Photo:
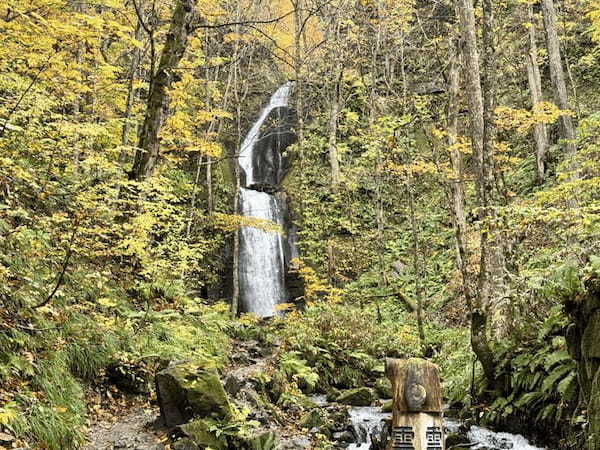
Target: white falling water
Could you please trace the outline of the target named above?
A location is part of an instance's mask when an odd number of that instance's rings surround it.
[[[277,314],[275,306],[285,301],[287,297],[285,283],[284,237],[281,233],[254,227],[247,226],[242,228],[240,233],[239,272],[240,300],[243,311],[253,313],[261,317],[268,317]],[[286,83],[273,94],[268,105],[264,108],[242,143],[239,154],[239,164],[245,174],[245,183],[240,192],[240,203],[242,216],[267,220],[283,227],[286,208],[285,198],[250,189],[255,183],[263,181],[254,179],[254,151],[261,134],[261,127],[273,109],[287,106],[293,83]]]
[[[275,312],[275,305],[286,300],[283,234],[274,231],[261,229],[257,227],[242,227],[240,237],[240,290],[241,302],[245,311],[253,313],[261,317],[273,316]],[[242,188],[240,194],[242,216],[264,219],[282,226],[284,213],[282,204],[275,196],[249,189]]]
[[[288,106],[289,99],[293,85],[293,82],[287,82],[278,89],[272,96],[268,105],[264,107],[258,119],[253,125],[241,145],[239,155],[239,163],[246,176],[245,186],[248,187],[253,185],[255,181],[253,177],[253,157],[254,147],[260,136],[260,129],[270,112],[275,108]]]

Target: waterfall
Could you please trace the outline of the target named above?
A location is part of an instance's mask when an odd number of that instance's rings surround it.
[[[239,194],[241,216],[265,220],[279,225],[284,232],[286,228],[287,202],[284,194],[277,193],[284,174],[285,165],[283,150],[294,140],[289,120],[272,126],[273,121],[281,121],[282,117],[289,119],[288,102],[293,84],[289,81],[276,91],[244,139],[239,152],[238,160],[242,173],[242,186]],[[245,225],[240,232],[239,267],[240,304],[243,311],[253,313],[261,317],[268,317],[277,314],[275,306],[286,301],[288,297],[285,282],[287,264],[291,250],[283,233]]]

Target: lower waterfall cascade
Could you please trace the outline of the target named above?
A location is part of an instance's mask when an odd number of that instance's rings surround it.
[[[293,86],[293,82],[287,82],[275,92],[246,136],[241,146],[238,161],[241,171],[240,212],[243,217],[267,221],[279,226],[282,232],[275,231],[258,226],[243,226],[240,231],[239,260],[238,274],[239,280],[241,310],[262,317],[269,317],[277,314],[276,304],[285,303],[288,298],[285,279],[290,256],[297,254],[294,243],[283,234],[286,230],[287,202],[285,194],[279,191],[284,174],[286,163],[283,152],[294,139],[291,123],[288,102]]]

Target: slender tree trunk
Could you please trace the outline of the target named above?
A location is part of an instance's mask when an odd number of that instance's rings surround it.
[[[448,121],[448,145],[450,148],[450,154],[453,176],[451,182],[452,208],[452,212],[455,229],[457,253],[457,265],[463,277],[463,286],[467,286],[469,282],[468,275],[466,271],[466,263],[468,259],[466,244],[466,238],[467,228],[465,211],[464,178],[464,163],[462,153],[456,148],[458,132],[459,101],[460,79],[460,69],[461,59],[455,42],[450,42],[451,51],[450,60],[449,78]],[[472,298],[472,293],[470,289],[464,289],[464,294],[465,298]],[[467,304],[471,304],[472,300],[467,300]]]
[[[295,104],[297,116],[297,127],[296,132],[298,141],[297,143],[300,171],[300,189],[304,190],[304,166],[305,162],[304,149],[304,115],[303,92],[304,88],[303,71],[303,48],[302,39],[304,18],[302,13],[304,4],[302,0],[294,0],[292,3],[294,7],[294,12],[293,16],[294,22],[294,66],[295,84],[294,88],[296,101]],[[303,196],[300,196],[299,205],[300,214],[303,215],[304,205]]]
[[[233,253],[232,284],[231,317],[236,318],[240,311],[239,263],[240,241],[240,227],[236,227],[234,232]],[[239,94],[239,66],[238,55],[240,51],[239,43],[236,39],[232,59],[234,62],[230,72],[233,76],[233,96],[236,106],[237,132],[237,138],[236,155],[240,148],[242,139],[241,134],[241,100]],[[233,212],[236,216],[241,214],[240,200],[241,180],[240,166],[237,157],[233,163],[235,188]],[[236,7],[236,20],[239,21],[241,14],[240,4],[238,3]],[[235,26],[235,32],[239,33],[241,27]]]
[[[460,26],[462,32],[464,68],[467,95],[471,120],[471,137],[476,169],[476,189],[478,206],[485,212],[487,208],[487,201],[489,193],[489,184],[487,179],[488,171],[486,167],[490,164],[491,155],[485,155],[486,149],[489,149],[490,129],[486,129],[484,118],[488,115],[485,111],[481,77],[479,53],[477,45],[474,10],[472,0],[459,0]],[[487,231],[481,231],[481,255],[477,291],[477,295],[467,299],[471,317],[471,344],[474,351],[482,365],[486,380],[491,387],[496,385],[495,362],[487,334],[487,318],[484,308],[488,296],[487,269],[488,251],[487,244]]]
[[[173,80],[173,72],[183,57],[187,46],[189,36],[193,31],[193,23],[196,19],[195,0],[178,0],[174,11],[170,29],[163,49],[158,67],[155,74],[151,74],[152,81],[148,99],[146,112],[138,143],[139,150],[135,153],[135,158],[131,174],[131,178],[138,180],[144,179],[152,173],[158,160],[160,140],[159,135],[169,103],[168,92]]]
[[[387,286],[387,279],[385,261],[385,217],[383,205],[383,160],[382,151],[379,144],[376,148],[376,157],[375,178],[376,186],[375,191],[376,203],[377,243],[377,251],[379,263],[379,278],[378,285],[381,291]],[[376,114],[375,107],[375,102],[377,91],[377,87],[374,82],[371,87],[369,99],[369,128],[371,131],[374,127]],[[371,69],[375,70],[382,37],[382,29],[380,20],[377,25],[376,39],[372,54]],[[378,321],[382,321],[380,302],[376,301]]]
[[[73,170],[76,175],[78,175],[80,171],[81,147],[79,142],[74,146],[73,161]],[[74,114],[78,121],[81,119],[81,114],[83,110],[82,105],[82,99],[79,94],[74,99],[73,110]],[[87,9],[87,0],[81,0],[79,1],[73,1],[73,8],[76,13],[83,14]],[[83,44],[79,42],[76,44],[75,55],[75,59],[78,67],[81,67],[83,48]],[[85,73],[81,75],[85,77]]]
[[[342,68],[340,63],[338,66],[336,73],[337,77],[331,97],[331,103],[328,146],[329,150],[329,157],[331,172],[331,187],[333,192],[337,192],[340,176],[340,172],[339,159],[337,149],[337,141],[338,119],[340,110],[341,94],[341,86]]]
[[[560,45],[557,30],[557,25],[556,12],[553,0],[541,0],[546,36],[546,45],[548,54],[550,73],[555,92],[556,99],[559,107],[563,110],[569,110],[568,96],[560,50]],[[576,151],[574,126],[570,115],[562,115],[560,118],[561,137],[565,140],[564,147],[567,157],[573,157]]]
[[[125,147],[128,145],[130,129],[131,129],[131,116],[134,104],[136,94],[135,83],[141,60],[141,49],[136,46],[135,47],[132,52],[130,67],[128,75],[128,90],[124,115],[124,121],[121,136],[121,146]],[[135,39],[139,42],[142,38],[142,34],[143,30],[141,25],[138,20],[135,33]],[[127,154],[124,148],[119,155],[119,162],[124,164]]]
[[[411,231],[413,243],[413,266],[415,282],[416,313],[419,338],[421,349],[425,351],[425,336],[423,314],[423,287],[422,276],[423,278],[422,249],[420,243],[420,234],[416,214],[416,208],[413,189],[412,177],[409,171],[407,178],[406,187],[409,205],[410,215]]]
[[[129,132],[131,128],[131,122],[130,120],[136,93],[135,84],[140,64],[142,53],[142,51],[139,47],[135,46],[132,52],[131,58],[131,62],[129,66],[129,70],[127,84],[127,99],[125,103],[125,112],[123,115],[124,122],[121,132],[121,145],[126,146],[129,141]],[[135,30],[135,38],[138,42],[141,41],[143,30],[139,20]],[[126,154],[123,150],[119,158],[119,162],[124,162]]]
[[[200,178],[203,156],[204,155],[200,154],[197,159],[197,165],[195,177],[191,196],[190,209],[188,217],[188,222],[186,228],[186,239],[189,239],[191,232],[193,222],[194,218],[194,213],[196,205],[196,196]]]
[[[542,83],[538,60],[538,53],[535,18],[533,14],[533,9],[531,5],[528,6],[528,16],[530,25],[529,30],[529,49],[527,57],[527,71],[532,107],[534,107],[543,101],[542,90]],[[536,157],[538,181],[541,183],[545,180],[548,143],[548,135],[546,126],[540,122],[534,128],[534,137],[536,144]]]

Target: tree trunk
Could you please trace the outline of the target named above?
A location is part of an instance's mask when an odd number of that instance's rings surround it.
[[[530,25],[529,32],[529,51],[527,57],[527,71],[532,107],[538,105],[543,100],[542,91],[541,76],[538,61],[538,53],[535,22],[531,4],[528,7],[528,16]],[[536,153],[537,173],[540,184],[545,180],[546,172],[546,165],[548,145],[548,140],[547,127],[542,123],[538,123],[534,128],[534,137],[536,144]]]
[[[338,119],[340,108],[341,94],[340,96],[341,85],[342,69],[340,64],[337,71],[338,74],[334,89],[331,95],[331,105],[329,131],[329,141],[328,145],[329,149],[329,157],[331,172],[331,187],[333,192],[336,192],[338,188],[340,176],[340,171],[337,147],[337,139]]]
[[[159,135],[169,103],[168,92],[173,80],[173,72],[183,57],[188,41],[189,36],[193,29],[193,23],[196,18],[195,0],[178,0],[174,11],[170,29],[164,46],[156,73],[151,75],[152,79],[145,116],[139,139],[138,147],[130,177],[137,180],[142,180],[151,174],[158,160],[160,140]]]
[[[424,268],[422,262],[422,250],[420,244],[420,236],[416,213],[416,208],[413,190],[412,175],[408,173],[407,178],[406,187],[409,204],[411,229],[413,244],[413,267],[415,279],[415,288],[416,310],[418,332],[421,349],[425,352],[425,338],[423,314],[423,276]]]
[[[235,319],[238,315],[240,311],[239,257],[240,245],[240,228],[238,225],[234,232],[233,240],[232,285],[231,316]],[[241,100],[239,94],[239,63],[238,54],[240,50],[238,41],[236,39],[232,57],[233,64],[230,73],[233,79],[233,96],[236,106],[237,144],[235,154],[238,153],[242,142],[241,113]],[[239,162],[237,158],[233,163],[234,172],[235,192],[234,198],[233,213],[237,216],[241,215],[240,195],[241,185],[241,175]],[[236,20],[240,21],[241,10],[239,2],[236,6]],[[235,32],[239,33],[240,29],[239,25],[235,27]],[[227,82],[229,87],[230,81]]]
[[[131,125],[131,120],[130,120],[136,94],[134,86],[141,59],[141,49],[135,45],[132,54],[128,78],[128,90],[121,137],[121,146],[127,146]],[[135,39],[140,42],[143,30],[141,25],[138,20],[135,33]],[[119,155],[119,162],[121,163],[125,162],[127,154],[124,148]]]
[[[474,10],[472,0],[460,0],[459,5],[460,28],[462,32],[464,69],[471,122],[471,137],[476,169],[475,185],[478,205],[485,215],[490,189],[488,177],[491,155],[485,155],[491,146],[492,131],[490,125],[486,126],[484,118],[490,116],[489,103],[486,103],[488,113],[484,109],[484,101],[481,83],[479,52],[477,46]],[[482,365],[485,377],[490,387],[494,387],[496,383],[495,368],[495,362],[487,334],[487,316],[484,310],[488,294],[487,266],[488,256],[487,231],[481,231],[481,255],[477,293],[476,297],[466,300],[471,302],[468,306],[471,316],[471,342],[473,350]]]
[[[448,123],[448,143],[452,168],[451,193],[451,208],[455,229],[457,258],[457,266],[461,273],[463,280],[463,295],[467,298],[472,299],[472,291],[468,287],[469,279],[466,269],[466,263],[468,259],[466,244],[466,238],[467,228],[465,211],[464,178],[464,163],[462,153],[456,148],[452,148],[457,144],[459,105],[460,77],[460,69],[461,61],[460,54],[457,50],[455,42],[450,42],[451,50],[449,76]],[[471,304],[472,300],[467,300],[467,304]]]
[[[569,106],[564,72],[561,57],[559,40],[557,32],[557,25],[556,12],[553,0],[541,0],[546,36],[546,41],[551,77],[555,92],[556,99],[559,107],[563,110],[568,110]],[[567,157],[572,157],[576,151],[574,126],[570,115],[561,115],[560,120],[561,137],[565,140],[564,147]]]

